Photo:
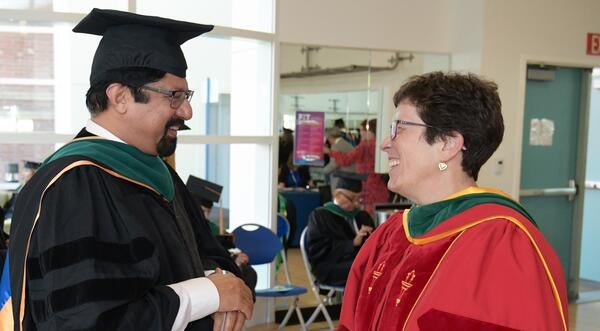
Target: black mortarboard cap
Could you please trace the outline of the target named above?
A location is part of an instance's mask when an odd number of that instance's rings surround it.
[[[94,56],[90,78],[91,85],[105,79],[106,74],[111,70],[125,68],[150,68],[164,71],[185,78],[186,74],[187,64],[180,45],[190,39],[212,30],[213,26],[169,19],[153,16],[148,16],[113,10],[107,10],[94,8],[72,31],[103,36]]]
[[[336,189],[344,189],[348,190],[352,192],[358,193],[362,191],[362,180],[364,176],[354,173],[338,171],[333,174],[338,180]]]
[[[204,206],[208,207],[212,207],[212,203],[219,201],[222,191],[223,187],[219,185],[205,180],[191,175],[189,175],[186,185],[188,189],[197,200]]]
[[[43,163],[39,162],[23,160],[23,167],[27,169],[37,170],[41,165]]]

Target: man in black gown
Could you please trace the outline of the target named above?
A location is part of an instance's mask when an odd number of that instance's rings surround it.
[[[337,188],[334,192],[333,202],[329,202],[310,213],[307,227],[308,257],[314,274],[319,282],[329,285],[344,285],[353,261],[364,241],[374,228],[374,222],[368,213],[358,208],[361,185],[361,181],[348,174],[344,175],[340,174]]]
[[[191,221],[189,202],[180,195],[185,186],[176,174],[158,156],[174,151],[178,129],[193,115],[189,101],[192,95],[185,78],[186,64],[180,45],[190,39],[211,30],[210,26],[115,11],[95,9],[75,27],[73,31],[103,36],[94,58],[86,102],[92,118],[74,140],[49,157],[20,193],[15,205],[9,251],[13,316],[15,330],[64,330],[68,329],[109,330],[213,330],[213,324],[226,330],[240,330],[245,320],[251,317],[253,307],[251,291],[240,279],[220,269],[205,278],[206,263],[223,252],[214,242],[206,225]]]

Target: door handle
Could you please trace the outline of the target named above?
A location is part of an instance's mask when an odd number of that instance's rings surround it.
[[[521,189],[519,193],[520,197],[525,197],[548,196],[567,196],[569,201],[573,201],[577,193],[578,189],[574,179],[570,179],[568,187],[556,188],[543,188],[525,189]]]

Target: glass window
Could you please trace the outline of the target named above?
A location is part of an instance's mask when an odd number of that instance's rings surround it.
[[[42,11],[55,12],[84,13],[88,13],[92,8],[97,7],[107,9],[128,10],[128,0],[79,0],[75,1],[71,0],[9,0],[0,2],[0,9],[36,10]]]
[[[232,136],[266,136],[272,134],[270,116],[272,109],[271,103],[272,97],[272,46],[271,42],[239,38],[225,38],[203,37],[193,39],[183,45],[188,65],[187,77],[190,88],[196,91],[192,103],[194,110],[194,116],[189,122],[189,126],[193,129],[182,134],[198,134]]]
[[[210,24],[269,33],[274,32],[274,22],[273,18],[274,0],[221,0],[217,1],[203,0],[199,0],[192,2],[185,0],[171,0],[169,1],[137,1],[137,12],[141,14],[150,15],[158,15],[177,19],[206,24]]]
[[[11,46],[4,47],[0,54],[0,131],[11,132],[46,132],[66,134],[74,134],[84,125],[89,115],[85,105],[85,95],[89,85],[89,76],[92,59],[100,37],[71,32],[73,25],[68,23],[29,23],[25,26],[6,23],[0,26],[0,38]],[[194,117],[189,124],[192,128],[187,134],[236,135],[248,136],[257,135],[271,135],[271,126],[272,46],[271,42],[240,38],[220,38],[206,36],[190,40],[183,45],[189,67],[187,77],[190,88],[196,92],[192,102]]]
[[[58,22],[28,22],[24,25],[7,22],[0,22],[0,39],[10,43],[11,47],[3,47],[0,53],[0,116],[0,131],[9,132],[37,132],[73,134],[82,127],[89,116],[85,106],[85,94],[89,85],[88,80],[93,54],[99,40],[97,36],[72,33],[73,24]]]
[[[15,180],[22,184],[23,178],[22,172],[23,170],[23,161],[41,162],[58,148],[58,145],[52,144],[41,144],[0,144],[0,182],[14,182]],[[16,164],[16,170],[14,166],[10,167],[10,164]]]

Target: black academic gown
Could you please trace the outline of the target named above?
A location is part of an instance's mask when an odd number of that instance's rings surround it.
[[[330,285],[341,285],[345,284],[351,266],[354,259],[360,248],[353,245],[353,240],[356,234],[351,221],[333,213],[323,207],[319,207],[312,212],[309,216],[307,235],[308,243],[308,256],[312,269],[313,273],[319,282]],[[373,219],[366,212],[361,210],[355,218],[359,230],[362,224],[374,227]]]
[[[179,308],[179,296],[167,285],[189,279],[204,276],[203,262],[209,258],[200,251],[206,238],[198,223],[175,217],[186,213],[154,191],[96,166],[78,166],[67,169],[83,157],[67,156],[56,160],[42,167],[22,189],[13,214],[10,248],[11,286],[15,326],[19,325],[19,316],[26,247],[31,232],[31,243],[27,256],[24,320],[24,330],[62,330],[73,329],[98,330],[170,330]],[[189,324],[187,330],[212,330],[212,318],[209,316]],[[32,226],[39,209],[36,227]],[[84,130],[79,135],[90,135]]]

